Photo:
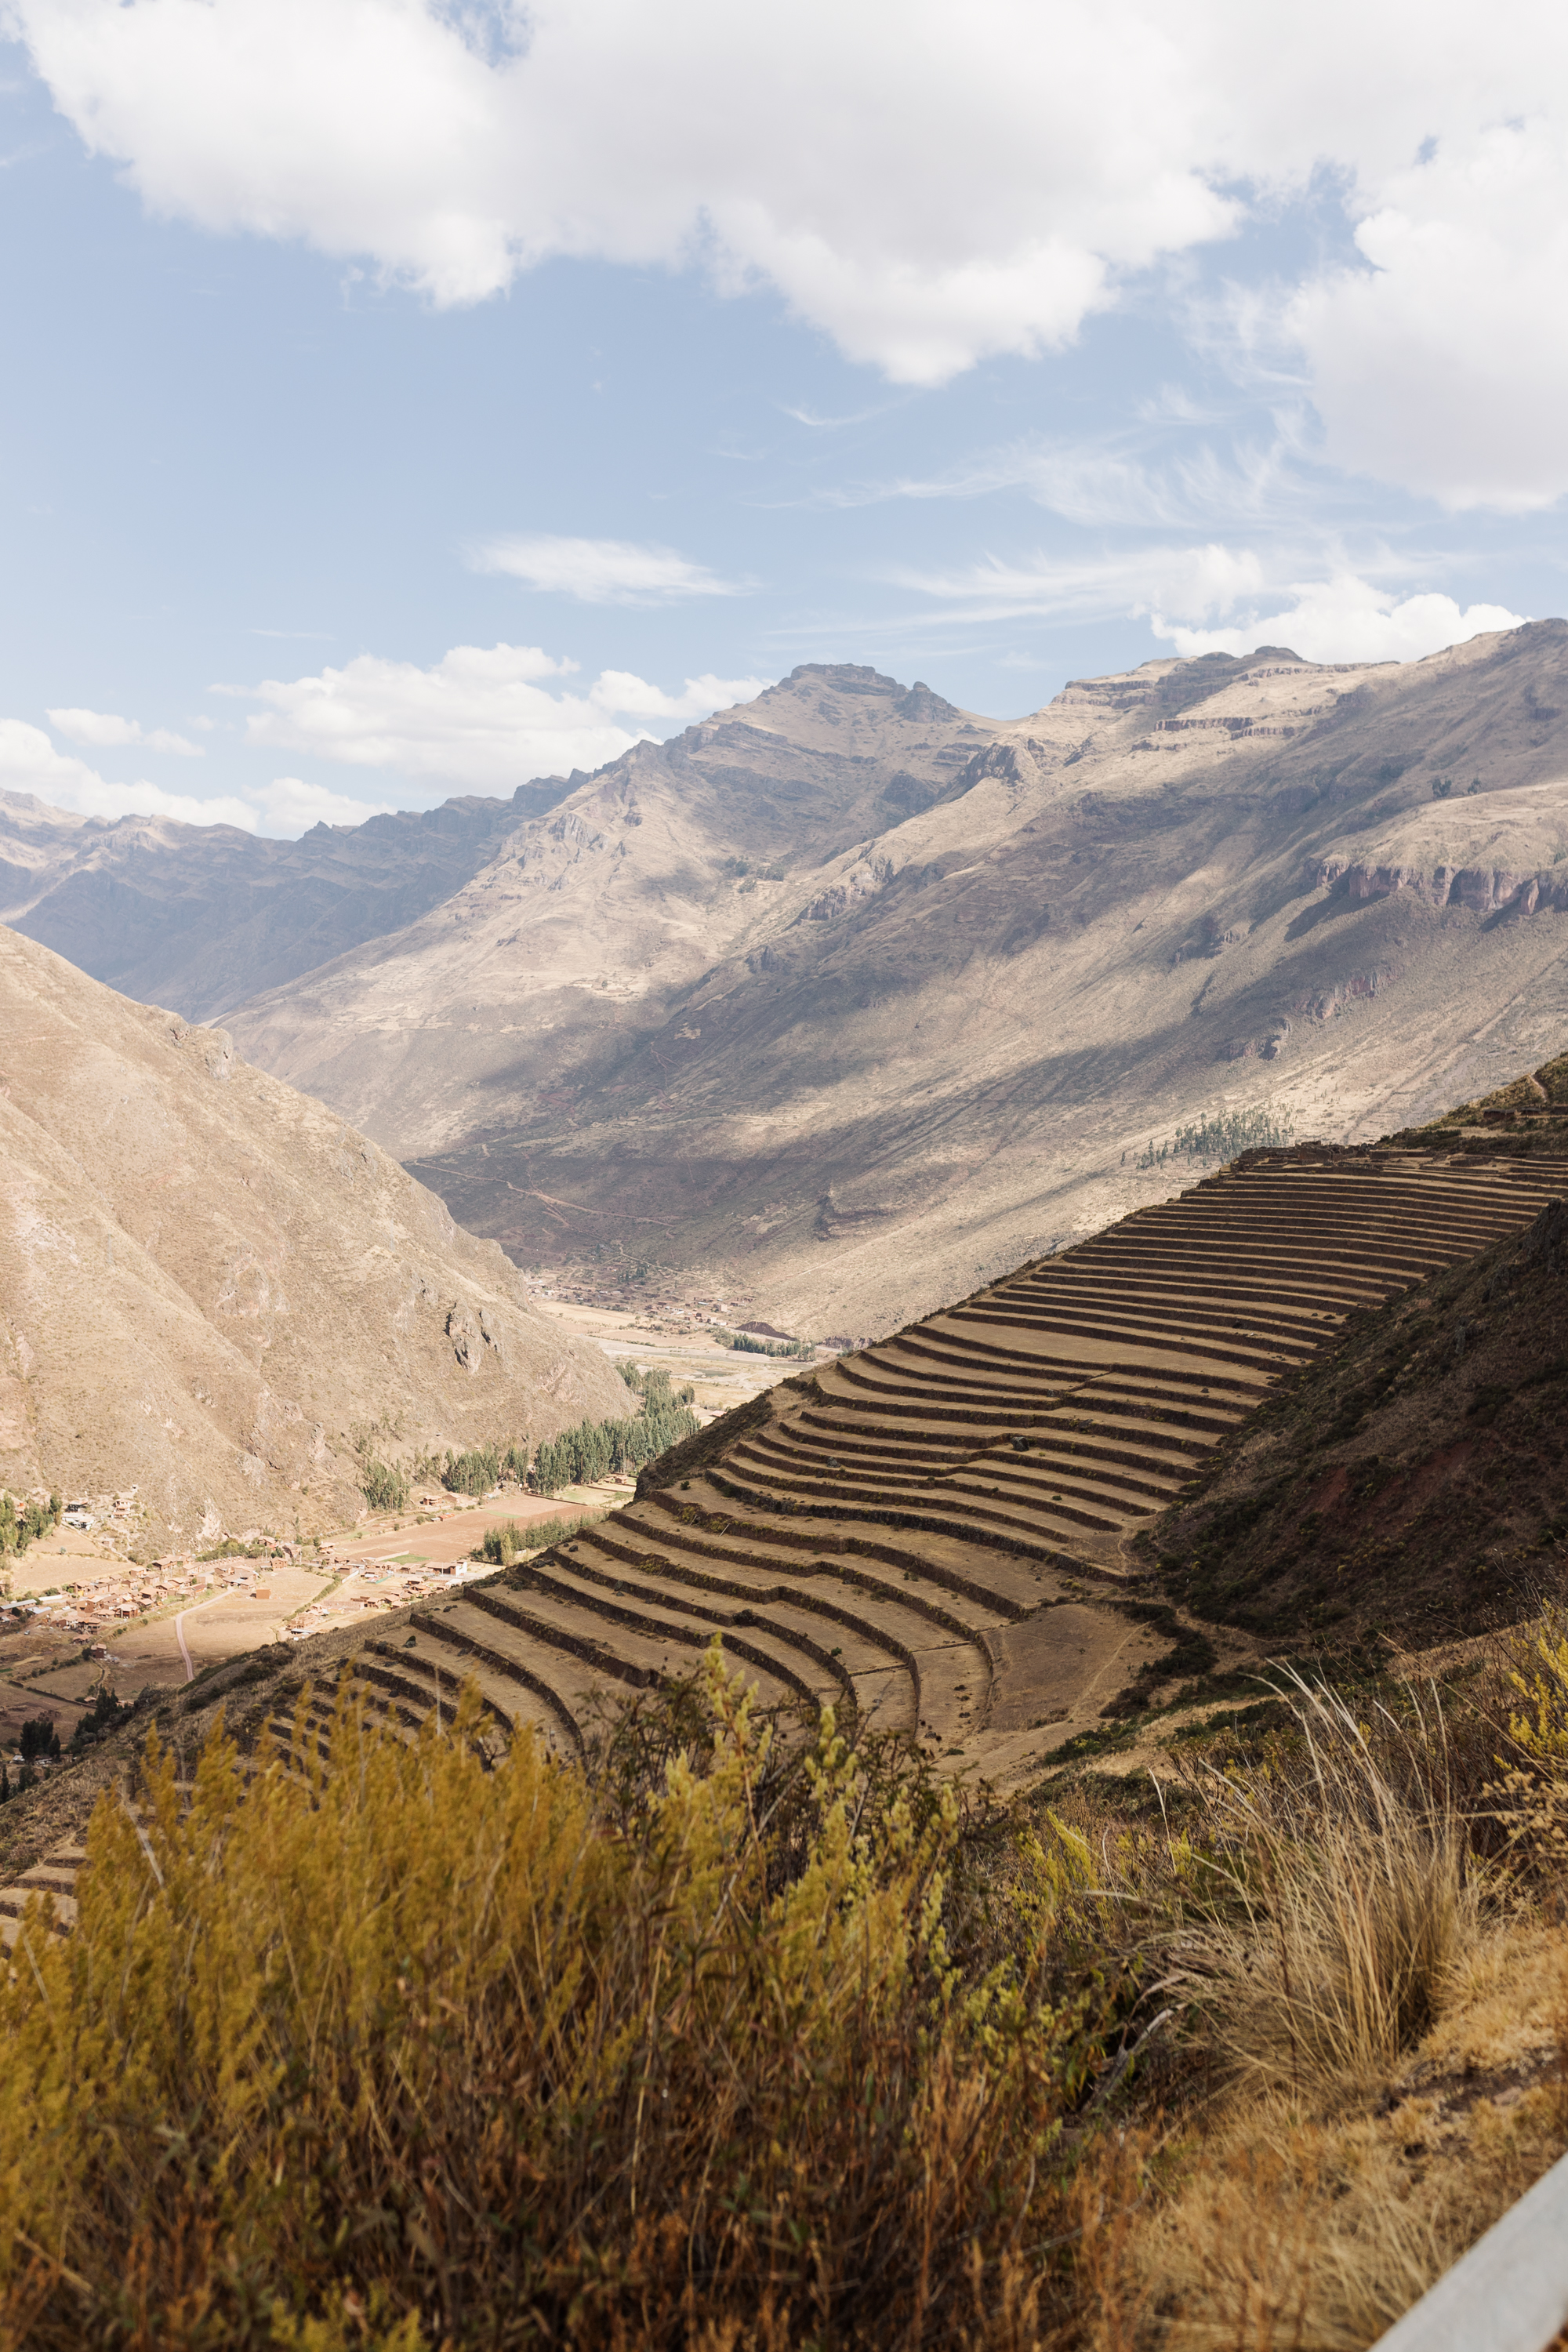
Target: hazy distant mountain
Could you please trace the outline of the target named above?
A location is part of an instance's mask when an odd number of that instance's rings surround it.
[[[376,1448],[388,1455],[548,1431],[624,1410],[625,1386],[596,1347],[568,1340],[528,1306],[521,1278],[498,1249],[457,1229],[441,1202],[333,1113],[237,1058],[226,1034],[119,997],[43,948],[0,929],[0,1484],[25,1492],[43,1484],[82,1495],[138,1485],[153,1536],[336,1526],[360,1507],[354,1426],[374,1425]]]
[[[354,827],[319,824],[295,843],[258,837],[233,827],[193,825],[160,817],[132,816],[111,823],[57,812],[30,796],[0,793],[0,921],[55,950],[97,979],[134,996],[203,1021],[422,915],[471,878],[521,819],[543,813],[584,778],[539,780],[521,786],[509,800],[461,797],[431,811],[377,815]]]
[[[471,881],[423,919],[242,1009],[234,1025],[255,1057],[340,1107],[523,1262],[583,1249],[719,1271],[786,1328],[876,1330],[966,1289],[992,1270],[1189,1181],[1192,1167],[1136,1168],[1144,1143],[1209,1110],[1273,1105],[1304,1135],[1374,1134],[1541,1059],[1567,1037],[1568,862],[1568,625],[1552,621],[1476,640],[1415,665],[1313,666],[1278,647],[1078,682],[1030,719],[998,726],[865,670],[813,667],[667,746],[640,745],[516,832]]]

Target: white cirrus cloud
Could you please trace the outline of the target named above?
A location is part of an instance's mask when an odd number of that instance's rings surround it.
[[[934,618],[1106,617],[1130,612],[1139,617],[1154,608],[1193,623],[1225,614],[1266,588],[1265,566],[1257,552],[1215,542],[1194,546],[1168,545],[1139,548],[1079,559],[1056,559],[1044,554],[1016,562],[992,557],[948,571],[931,572],[900,568],[884,575],[892,583],[915,589],[939,602]]]
[[[46,714],[55,730],[69,740],[95,749],[134,746],[184,757],[205,757],[203,747],[168,730],[144,730],[136,719],[79,708],[49,709]]]
[[[701,596],[744,593],[742,584],[727,581],[670,550],[653,544],[580,537],[525,534],[498,537],[472,547],[468,559],[471,569],[510,576],[537,590],[564,593],[593,604],[658,604]]]
[[[607,671],[580,690],[551,691],[540,681],[570,674],[576,666],[536,648],[501,644],[490,648],[458,646],[429,667],[368,655],[304,677],[216,689],[262,704],[247,720],[247,740],[253,745],[308,752],[353,766],[392,770],[459,789],[506,792],[539,774],[598,768],[649,734],[657,734],[759,693],[767,680],[708,677],[687,680],[681,693],[670,694],[629,673]]]
[[[200,824],[226,824],[250,831],[258,830],[258,812],[237,795],[198,799],[168,792],[144,780],[129,784],[110,783],[79,759],[59,752],[44,730],[22,720],[0,719],[0,790],[29,794],[66,812],[111,821],[132,814],[158,815]]]
[[[1184,657],[1218,650],[1241,655],[1262,642],[1284,643],[1312,661],[1411,661],[1486,632],[1513,628],[1524,618],[1503,606],[1479,603],[1463,607],[1444,592],[1401,593],[1397,588],[1375,584],[1342,562],[1319,580],[1279,580],[1257,550],[1213,543],[1136,548],[1079,561],[980,562],[950,572],[896,575],[933,600],[933,624],[965,616],[995,619],[1129,616],[1148,619],[1154,635]]]
[[[1476,604],[1463,609],[1446,593],[1421,593],[1400,599],[1346,572],[1328,581],[1298,585],[1284,593],[1294,600],[1268,613],[1255,610],[1239,625],[1213,628],[1193,627],[1157,614],[1152,622],[1154,633],[1184,657],[1219,650],[1240,656],[1264,641],[1286,645],[1311,662],[1374,662],[1415,660],[1482,634],[1519,627],[1525,617],[1499,605]]]

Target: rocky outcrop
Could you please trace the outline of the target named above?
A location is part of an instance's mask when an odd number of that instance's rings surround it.
[[[1402,976],[1399,963],[1386,961],[1363,970],[1353,971],[1324,986],[1304,992],[1290,1002],[1289,1011],[1320,1023],[1330,1021],[1348,1003],[1374,999]]]
[[[894,866],[886,856],[858,861],[840,879],[810,899],[795,919],[797,923],[831,921],[838,919],[884,888],[894,877]]]
[[[1406,890],[1439,908],[1455,904],[1484,916],[1509,908],[1527,916],[1539,911],[1568,911],[1568,865],[1525,873],[1487,867],[1439,865],[1428,870],[1404,864],[1373,864],[1331,856],[1320,861],[1314,873],[1318,887],[1331,888],[1342,883],[1352,903],[1365,903]]]
[[[1221,1048],[1218,1058],[1226,1063],[1237,1063],[1253,1059],[1275,1061],[1283,1055],[1291,1033],[1291,1022],[1283,1015],[1279,1015],[1258,1032],[1231,1039]]]
[[[967,791],[986,779],[995,778],[1016,792],[1036,785],[1046,772],[1069,762],[1050,746],[1030,736],[1020,740],[1001,740],[986,746],[968,761],[960,777],[960,790]]]

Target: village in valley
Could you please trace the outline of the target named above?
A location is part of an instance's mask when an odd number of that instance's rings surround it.
[[[241,1653],[371,1621],[494,1567],[481,1557],[489,1529],[602,1514],[627,1501],[634,1481],[623,1472],[542,1496],[508,1478],[478,1499],[448,1492],[435,1481],[416,1489],[401,1510],[363,1512],[355,1525],[315,1537],[254,1525],[232,1531],[208,1525],[196,1543],[153,1543],[151,1514],[139,1489],[14,1498],[16,1515],[47,1523],[26,1549],[0,1555],[0,1766],[15,1787],[24,1762],[40,1778],[64,1751],[108,1696],[127,1704],[149,1686],[182,1686]],[[668,1296],[657,1279],[633,1299],[595,1279],[593,1266],[539,1269],[532,1287],[540,1310],[624,1367],[637,1360],[680,1385],[702,1423],[845,1342],[812,1346],[752,1319],[743,1301]],[[52,1737],[35,1728],[24,1759],[22,1731],[48,1717]]]
[[[489,1528],[605,1511],[627,1499],[632,1481],[619,1476],[543,1498],[508,1482],[476,1502],[427,1487],[401,1513],[366,1513],[358,1527],[305,1542],[251,1528],[201,1549],[166,1551],[144,1563],[130,1556],[137,1522],[135,1490],[71,1500],[53,1531],[8,1560],[10,1592],[0,1588],[0,1764],[14,1782],[25,1761],[40,1776],[52,1769],[52,1751],[23,1754],[23,1727],[47,1716],[63,1750],[105,1691],[127,1703],[149,1685],[181,1685],[243,1652],[271,1643],[296,1642],[403,1607],[489,1568],[474,1559]]]

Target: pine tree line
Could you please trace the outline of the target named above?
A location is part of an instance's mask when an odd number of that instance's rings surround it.
[[[567,1486],[591,1484],[617,1472],[635,1471],[699,1429],[689,1385],[676,1393],[667,1372],[656,1366],[645,1371],[629,1362],[620,1366],[623,1380],[637,1399],[637,1410],[623,1418],[587,1420],[531,1449],[527,1436],[504,1443],[499,1440],[458,1453],[449,1449],[438,1466],[432,1455],[419,1455],[409,1468],[387,1465],[367,1452],[362,1455],[361,1490],[372,1509],[395,1511],[407,1507],[413,1480],[437,1475],[448,1492],[479,1498],[509,1478],[542,1496],[552,1496]]]

